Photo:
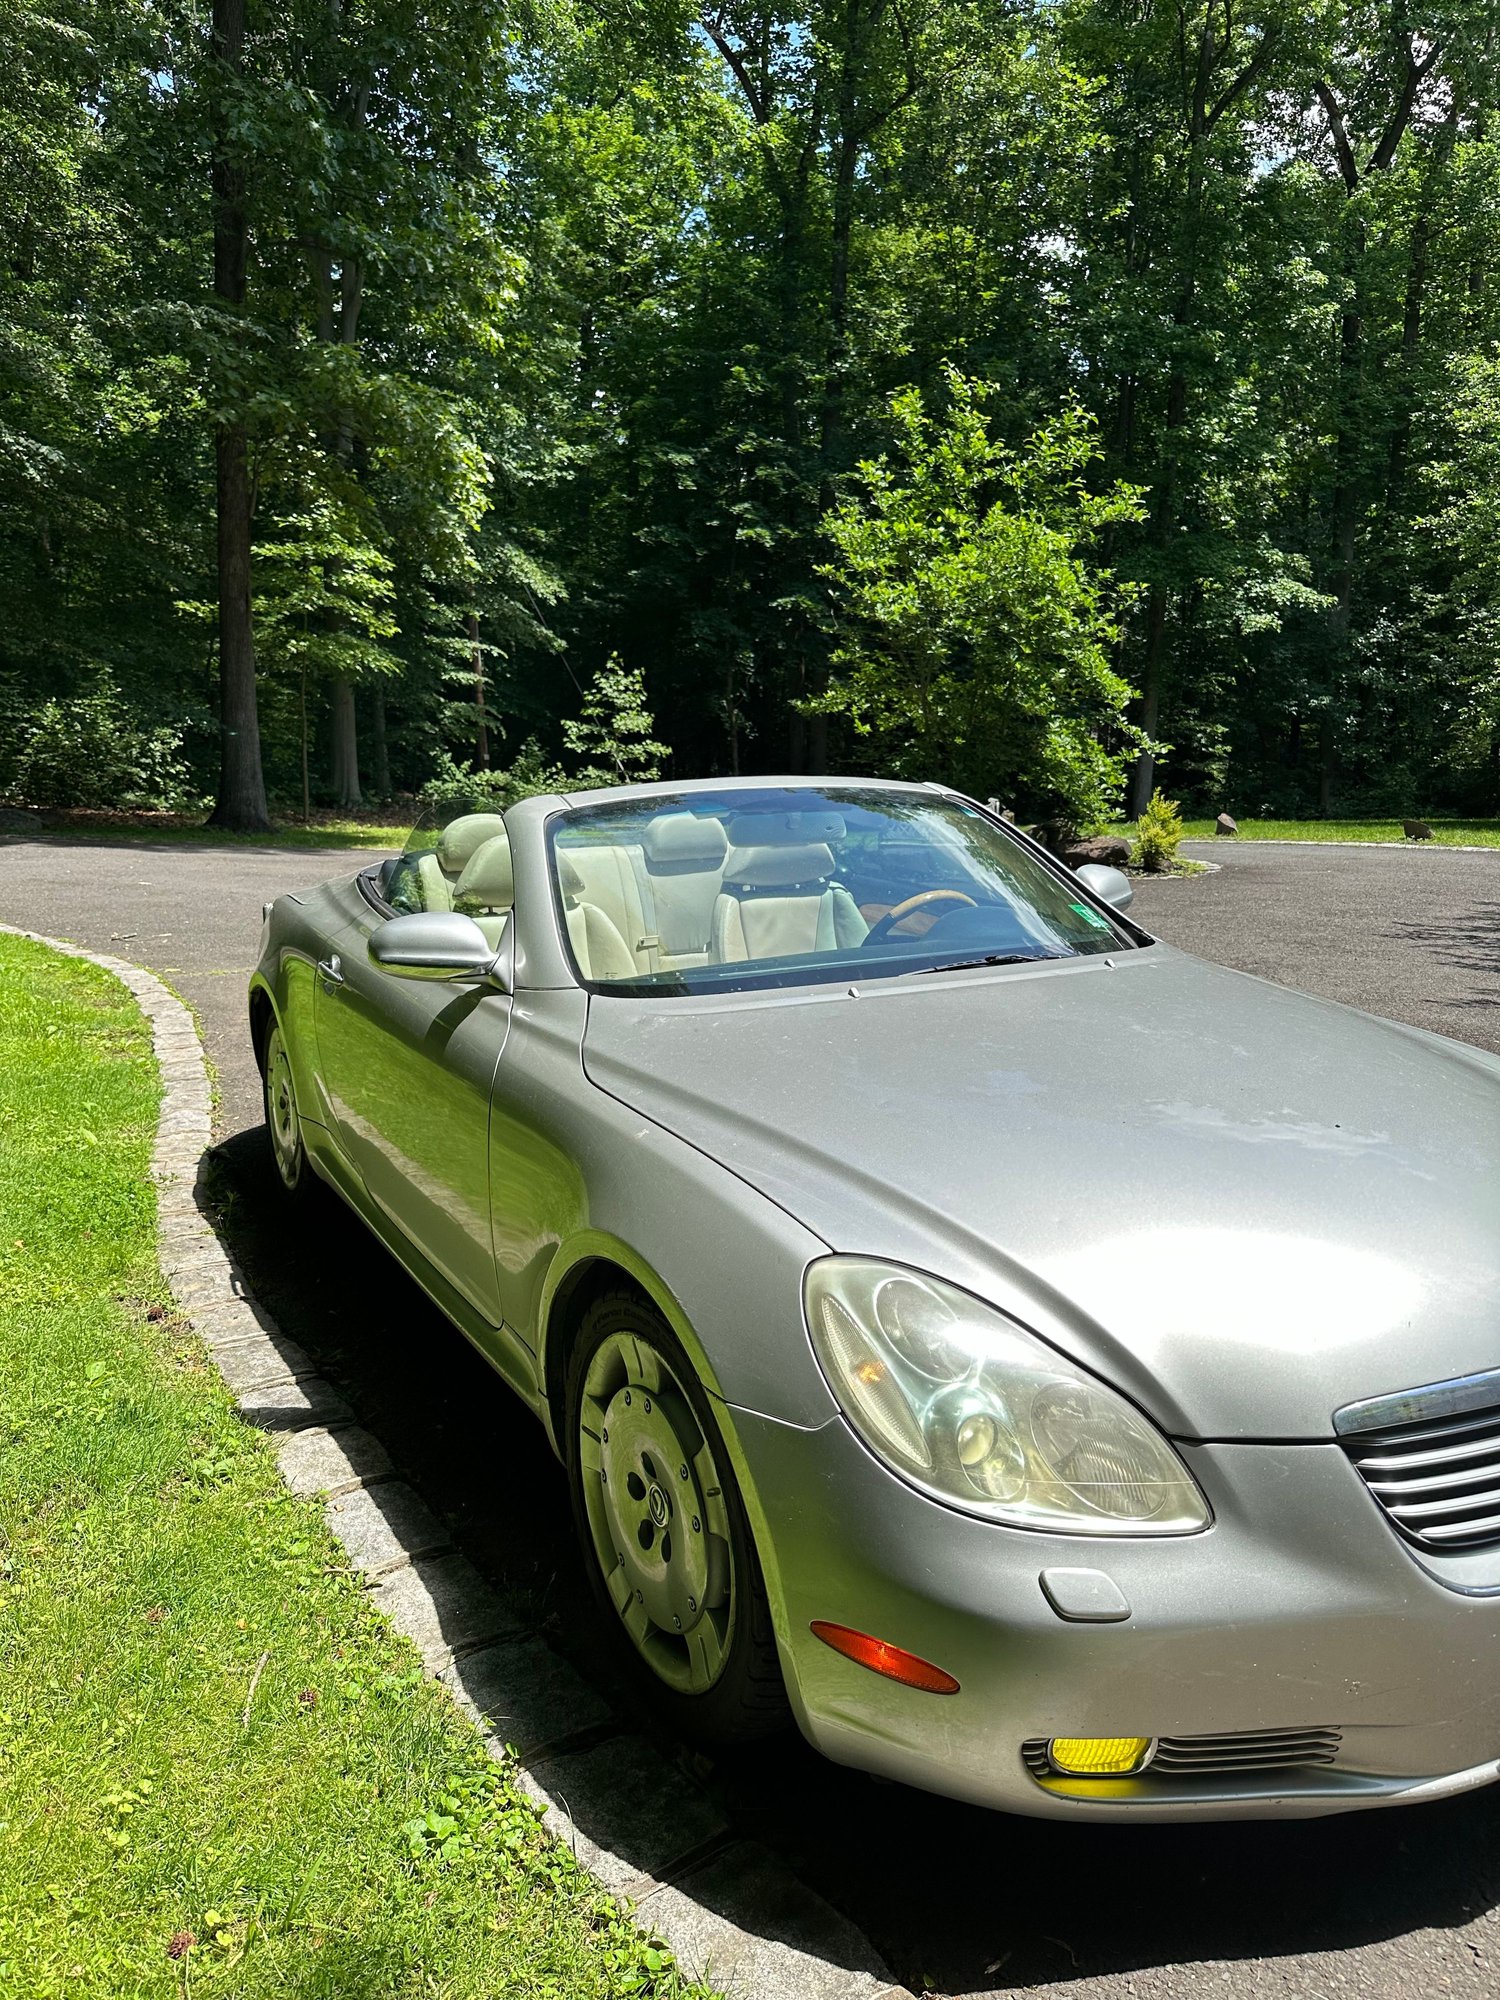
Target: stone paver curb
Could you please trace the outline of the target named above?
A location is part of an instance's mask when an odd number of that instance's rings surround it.
[[[596,1694],[450,1544],[444,1530],[415,1492],[400,1481],[382,1444],[356,1424],[346,1403],[254,1298],[211,1223],[203,1188],[204,1159],[212,1140],[210,1085],[198,1032],[187,1008],[158,977],[125,961],[9,924],[0,930],[97,965],[125,983],[150,1021],[164,1095],[153,1157],[162,1271],[180,1308],[208,1349],[246,1420],[272,1433],[283,1476],[293,1492],[322,1499],[328,1524],[364,1577],[372,1600],[417,1647],[426,1666],[484,1731],[486,1742],[554,1834],[597,1879],[670,1946],[683,1969],[737,2000],[912,2000],[906,1989],[893,1984],[865,1938],[766,1849],[733,1837],[718,1807],[652,1744],[625,1731]]]

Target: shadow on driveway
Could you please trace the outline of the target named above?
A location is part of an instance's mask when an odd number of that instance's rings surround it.
[[[1436,1806],[1301,1823],[1092,1829],[991,1815],[835,1768],[793,1737],[703,1771],[742,1836],[763,1840],[862,1929],[911,1988],[970,1995],[1076,1983],[1094,1995],[1222,1993],[1226,1972],[1204,1970],[1200,1961],[1235,1961],[1229,1991],[1407,1996],[1435,1991],[1492,1995],[1500,1978],[1500,1920],[1480,1921],[1500,1903],[1500,1809],[1492,1792]],[[355,1217],[331,1196],[304,1219],[284,1205],[262,1128],[234,1137],[216,1154],[222,1226],[257,1296],[339,1390],[481,1574],[509,1594],[612,1705],[630,1710],[598,1647],[592,1603],[572,1537],[565,1482],[538,1426]],[[1338,1965],[1253,1972],[1246,1961],[1356,1952]],[[1497,950],[1494,923],[1454,949]]]
[[[1482,984],[1470,990],[1443,993],[1444,1005],[1477,1008],[1500,1008],[1500,903],[1482,903],[1449,917],[1435,920],[1417,919],[1401,920],[1390,926],[1388,934],[1394,940],[1428,954],[1449,969],[1472,976]]]

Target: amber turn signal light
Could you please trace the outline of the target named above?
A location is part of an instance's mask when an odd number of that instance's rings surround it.
[[[960,1684],[951,1674],[911,1653],[886,1642],[838,1624],[825,1621],[812,1621],[810,1629],[823,1643],[850,1660],[903,1685],[937,1694],[950,1695],[958,1692]]]

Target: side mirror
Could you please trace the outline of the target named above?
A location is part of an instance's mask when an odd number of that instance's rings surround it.
[[[1133,887],[1128,877],[1119,868],[1093,863],[1085,863],[1076,870],[1077,875],[1099,899],[1115,910],[1122,912],[1129,908],[1134,898]]]
[[[395,916],[378,925],[370,936],[368,950],[371,963],[381,970],[399,977],[445,980],[488,977],[502,955],[473,918],[456,912],[428,912]]]

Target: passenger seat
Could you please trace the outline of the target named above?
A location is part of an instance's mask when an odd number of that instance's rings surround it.
[[[644,826],[641,849],[648,912],[654,917],[647,939],[663,970],[711,963],[714,907],[721,887],[729,843],[721,820],[682,811],[657,815]]]
[[[513,866],[509,840],[501,822],[501,831],[475,848],[458,878],[452,893],[452,907],[473,916],[492,947],[497,950],[506,918],[514,903]]]
[[[454,909],[456,887],[470,861],[480,847],[496,838],[505,836],[504,819],[492,812],[462,815],[444,827],[434,848],[416,856],[416,873],[423,912],[442,912]]]
[[[630,980],[636,977],[639,968],[635,957],[609,914],[584,898],[584,881],[574,863],[578,850],[557,853],[558,880],[563,897],[565,925],[579,969],[586,980],[605,982]]]

